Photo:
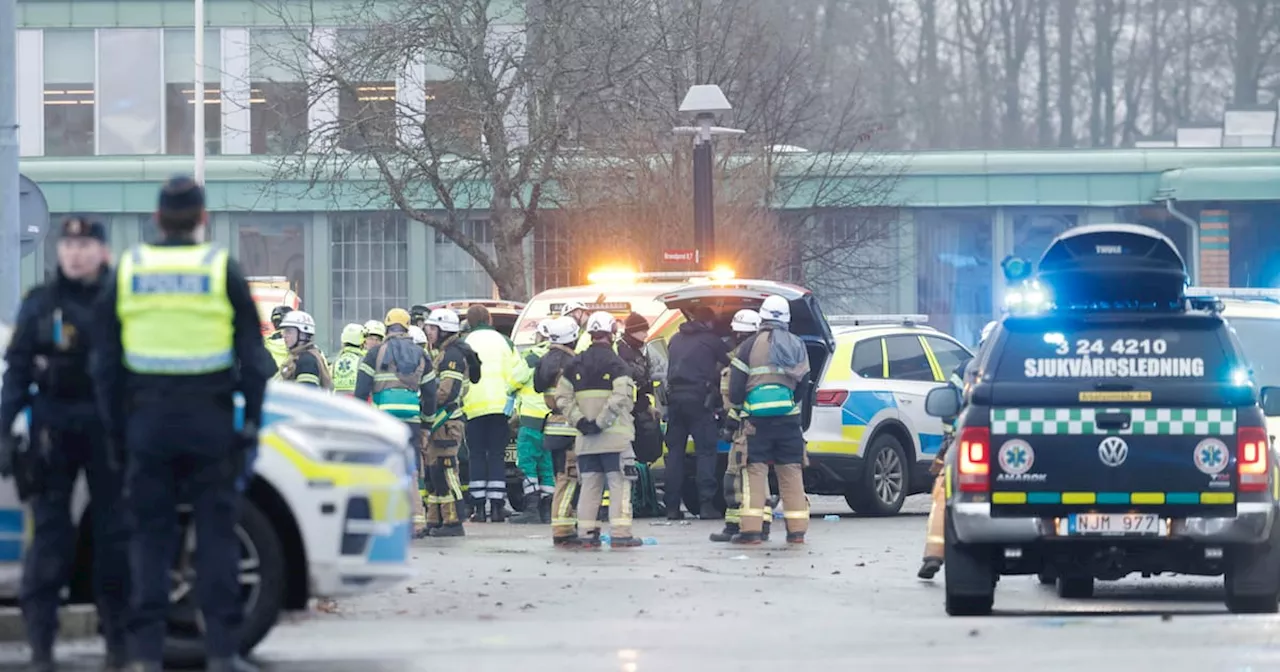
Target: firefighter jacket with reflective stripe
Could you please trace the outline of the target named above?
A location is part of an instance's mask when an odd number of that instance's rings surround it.
[[[322,352],[311,342],[299,343],[290,349],[288,358],[275,377],[279,379],[317,387],[328,391],[335,389]]]
[[[466,353],[466,346],[455,333],[442,342],[433,360],[437,370],[436,412],[432,422],[434,428],[451,419],[463,419],[464,415],[462,404],[469,392],[470,384],[470,373]]]
[[[494,414],[503,414],[507,406],[508,388],[507,376],[517,355],[514,346],[507,338],[487,325],[478,325],[461,340],[479,356],[481,364],[479,381],[471,386],[464,401],[463,410],[468,419]]]
[[[364,400],[372,400],[375,407],[409,423],[420,423],[423,418],[432,418],[436,413],[435,395],[437,387],[436,375],[426,353],[410,339],[406,333],[394,333],[369,352],[359,368],[354,397]]]
[[[354,346],[346,345],[332,363],[331,370],[334,391],[341,394],[350,395],[354,394],[360,364],[365,355],[364,349]]]
[[[549,410],[543,395],[535,390],[534,375],[541,359],[549,350],[552,344],[544,342],[535,345],[521,353],[513,361],[513,367],[509,375],[513,393],[517,395],[521,426],[541,431]]]
[[[183,246],[136,246],[122,259],[117,276],[117,313],[120,320],[124,367],[134,373],[164,375],[196,375],[229,370],[234,362],[233,308],[227,294],[227,251],[207,244]]]
[[[807,356],[803,364],[791,372],[772,364],[770,360],[770,341],[774,338],[797,338],[786,331],[776,331],[766,326],[757,334],[748,338],[736,351],[731,361],[729,395],[733,405],[742,409],[744,415],[758,417],[770,417],[799,415],[801,410],[795,392],[801,381],[807,378],[809,371]]]
[[[566,421],[557,404],[556,397],[556,388],[564,370],[575,357],[574,352],[567,346],[553,343],[540,360],[534,374],[532,387],[534,391],[543,395],[543,400],[549,411],[543,431],[548,435],[554,436],[577,437],[578,431]]]
[[[597,434],[579,436],[574,449],[580,455],[629,452],[635,433],[632,412],[634,405],[634,386],[628,366],[607,344],[593,344],[587,351],[576,356],[565,369],[556,389],[556,406],[563,410],[566,421],[572,426],[584,419],[594,422],[602,431]]]

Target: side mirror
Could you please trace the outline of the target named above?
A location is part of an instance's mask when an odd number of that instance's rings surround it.
[[[951,385],[947,385],[934,388],[928,394],[925,401],[925,410],[928,415],[941,418],[954,417],[958,415],[962,404],[960,390]]]
[[[1267,417],[1276,417],[1280,416],[1280,387],[1267,386],[1262,388],[1260,392],[1262,410]]]

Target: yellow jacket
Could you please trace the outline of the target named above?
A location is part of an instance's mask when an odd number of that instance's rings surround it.
[[[463,411],[468,418],[472,418],[495,414],[503,414],[506,408],[510,386],[508,379],[518,357],[517,351],[509,339],[486,324],[475,328],[463,338],[464,342],[474,350],[481,362],[480,382],[471,385],[464,400]]]
[[[289,357],[289,350],[285,343],[282,330],[277,330],[264,337],[264,342],[267,349],[273,358],[278,370],[282,367],[285,362]]]
[[[533,379],[539,361],[549,350],[550,344],[545,342],[532,346],[513,360],[513,366],[508,376],[513,392],[517,397],[521,425],[541,431],[545,417],[550,413],[543,394],[535,391]]]

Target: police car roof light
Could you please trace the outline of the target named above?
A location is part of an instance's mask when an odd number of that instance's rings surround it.
[[[911,326],[917,324],[926,324],[930,320],[926,314],[846,314],[844,315],[831,315],[826,318],[829,325],[834,326],[857,326],[875,324],[902,324],[906,326]]]

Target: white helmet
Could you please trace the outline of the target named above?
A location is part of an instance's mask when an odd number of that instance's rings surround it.
[[[364,328],[365,336],[377,336],[384,339],[387,335],[386,326],[382,322],[375,320],[369,320],[364,323]]]
[[[415,344],[420,345],[425,345],[427,342],[427,337],[423,329],[415,325],[408,326],[408,333]]]
[[[572,300],[564,303],[561,307],[559,313],[562,316],[566,316],[575,311],[585,311],[587,310],[586,306],[581,301]]]
[[[349,323],[343,327],[341,334],[341,340],[344,345],[356,346],[360,346],[363,342],[365,338],[365,331],[362,325],[355,323]]]
[[[591,314],[587,320],[585,330],[589,333],[606,333],[613,334],[617,324],[616,318],[611,314],[605,311],[598,311]]]
[[[545,324],[547,338],[551,343],[565,345],[575,344],[579,338],[579,326],[577,322],[568,316],[564,316],[545,321],[539,325],[540,331]]]
[[[314,336],[316,332],[315,323],[312,317],[306,312],[299,310],[293,310],[284,316],[280,324],[281,329],[291,327],[296,328],[299,332],[310,336]]]
[[[442,332],[456,333],[460,331],[460,321],[456,312],[450,309],[445,308],[433,309],[426,319],[425,324],[438,327]]]
[[[984,343],[994,331],[998,323],[997,321],[990,321],[982,329],[980,336],[979,344]]]
[[[560,318],[547,318],[538,322],[536,326],[536,334],[544,339],[550,339],[550,332],[549,330],[554,322]]]
[[[789,323],[791,318],[789,302],[781,296],[776,295],[772,295],[765,298],[760,307],[759,313],[762,320],[769,320]]]
[[[758,312],[750,309],[744,309],[739,311],[733,316],[730,327],[734,332],[747,333],[758,331],[762,320]]]

